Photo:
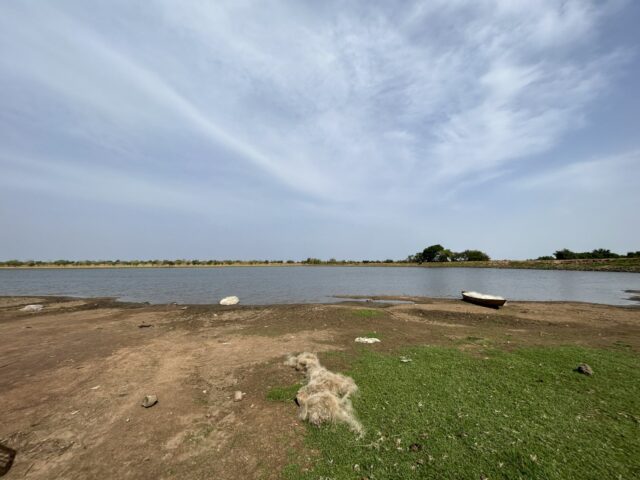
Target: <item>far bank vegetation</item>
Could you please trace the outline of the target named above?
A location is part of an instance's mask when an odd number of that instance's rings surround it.
[[[557,251],[550,255],[528,260],[491,260],[488,254],[480,250],[470,249],[456,252],[446,248],[439,244],[434,244],[401,260],[396,260],[389,258],[382,260],[340,260],[333,258],[327,260],[311,257],[301,260],[259,260],[177,259],[123,260],[16,260],[0,261],[0,268],[150,268],[247,266],[397,266],[446,267],[499,268],[582,270],[621,271],[628,272],[640,272],[640,251],[630,251],[625,255],[616,253],[604,248],[595,249],[589,252],[575,252],[566,248]]]
[[[406,262],[411,263],[418,263],[418,264],[434,262],[457,262],[480,261],[489,261],[490,259],[489,255],[479,250],[465,250],[461,252],[455,252],[445,248],[441,244],[436,244],[430,246],[415,254],[407,257]]]

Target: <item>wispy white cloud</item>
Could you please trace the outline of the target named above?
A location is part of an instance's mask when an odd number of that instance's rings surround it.
[[[4,26],[18,32],[15,36],[9,39],[16,46],[27,47],[40,53],[38,61],[21,63],[16,60],[16,56],[5,57],[5,68],[22,73],[74,101],[106,114],[119,121],[125,121],[132,129],[137,123],[156,125],[158,117],[170,115],[174,122],[187,121],[195,129],[240,157],[253,163],[291,186],[305,189],[310,194],[322,194],[315,186],[323,181],[316,175],[313,182],[309,182],[306,176],[298,176],[296,171],[290,171],[282,160],[273,159],[250,143],[231,133],[215,121],[215,109],[208,115],[174,89],[157,74],[110,47],[98,36],[64,14],[40,5],[32,14],[31,21],[37,25],[10,26],[13,19],[7,15]]]
[[[519,189],[536,190],[542,192],[553,190],[561,190],[565,192],[571,192],[580,191],[587,194],[592,193],[620,192],[625,189],[632,188],[637,189],[637,179],[640,174],[640,150],[634,150],[622,154],[578,161],[571,163],[539,173],[519,178],[510,182],[511,186]]]
[[[239,70],[254,78],[249,90],[256,86],[283,110],[255,112],[253,91],[241,92],[237,101],[256,118],[254,123],[246,126],[265,147],[287,162],[284,150],[291,149],[306,161],[289,162],[289,170],[307,169],[311,164],[336,183],[333,193],[365,195],[372,182],[382,188],[400,185],[414,192],[416,174],[426,172],[439,183],[455,182],[461,175],[500,168],[506,163],[548,151],[569,131],[581,125],[585,107],[600,95],[624,56],[622,52],[603,54],[594,50],[583,56],[575,56],[575,48],[583,46],[597,33],[598,24],[610,7],[607,3],[576,2],[490,2],[479,8],[475,2],[436,2],[425,10],[417,9],[404,18],[402,13],[359,9],[315,18],[308,12],[288,16],[281,5],[267,13],[252,5],[190,4],[177,12],[165,3],[167,19],[204,47],[202,54],[229,67],[222,75]],[[445,22],[456,23],[449,31],[442,31]]]
[[[50,192],[116,202],[137,200],[91,182],[92,174],[145,193],[143,197],[214,215],[235,197],[241,200],[236,206],[255,204],[279,212],[293,207],[321,220],[355,218],[364,225],[383,215],[410,229],[415,215],[429,205],[442,207],[503,176],[519,178],[542,160],[549,172],[563,172],[568,157],[550,156],[570,135],[599,121],[590,112],[616,84],[620,73],[636,60],[636,52],[618,41],[603,49],[599,40],[610,19],[631,4],[623,1],[570,0],[510,1],[442,0],[404,3],[401,9],[386,2],[325,3],[220,1],[216,2],[153,0],[141,3],[118,0],[96,6],[78,0],[38,1],[0,3],[0,126],[0,166],[11,170],[15,186],[33,160],[42,163],[38,169],[42,188]],[[75,178],[94,186],[69,188],[62,178]],[[143,184],[128,183],[130,178],[144,179]],[[168,203],[166,191],[176,192]]]
[[[0,159],[3,166],[3,174],[0,178],[0,185],[7,189],[20,189],[35,193],[58,194],[87,201],[97,201],[125,206],[161,209],[183,213],[194,213],[201,210],[204,192],[197,192],[191,187],[142,175],[134,175],[104,166],[89,165],[56,158],[39,159],[26,157],[22,155],[11,158],[3,155]],[[211,201],[215,198],[215,192],[205,192]]]
[[[183,58],[166,61],[165,45],[122,47],[62,11],[73,10],[70,3],[8,7],[10,15],[4,15],[5,42],[26,62],[5,55],[3,68],[39,81],[79,106],[107,115],[115,122],[152,136],[154,126],[182,122],[239,158],[251,162],[276,179],[312,195],[342,199],[366,196],[372,182],[377,188],[404,186],[413,190],[416,173],[429,171],[430,183],[452,181],[471,172],[491,170],[552,148],[567,131],[579,125],[584,108],[606,85],[620,53],[606,55],[595,52],[580,60],[569,47],[591,39],[608,5],[582,1],[525,3],[497,1],[479,6],[474,2],[458,1],[419,6],[405,15],[376,8],[315,13],[286,3],[267,6],[245,3],[157,2],[167,36],[188,45]]]

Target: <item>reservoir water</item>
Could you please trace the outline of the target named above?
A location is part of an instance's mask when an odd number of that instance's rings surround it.
[[[578,301],[617,305],[638,304],[627,299],[632,295],[624,290],[640,290],[640,274],[630,273],[461,268],[360,267],[297,267],[148,268],[80,269],[0,269],[0,295],[51,295],[85,297],[114,297],[126,301],[161,303],[175,302],[196,304],[217,303],[223,296],[238,295],[243,304],[317,303],[336,302],[335,295],[401,295],[452,298],[460,298],[460,290],[471,290],[500,295],[511,300]]]

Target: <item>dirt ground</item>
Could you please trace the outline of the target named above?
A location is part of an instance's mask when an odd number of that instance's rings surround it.
[[[309,463],[315,454],[304,447],[305,426],[297,420],[295,403],[271,402],[265,397],[271,387],[290,385],[300,380],[299,374],[281,364],[286,354],[305,350],[319,352],[324,364],[338,370],[347,367],[349,359],[363,349],[390,351],[407,345],[446,345],[476,353],[488,347],[510,349],[528,345],[583,345],[640,352],[640,308],[573,303],[514,302],[497,311],[452,300],[405,298],[416,303],[391,304],[383,297],[370,302],[348,301],[330,305],[202,306],[126,304],[106,299],[76,299],[33,297],[0,297],[0,443],[17,451],[16,461],[5,479],[167,478],[194,479],[279,478],[282,467],[294,460],[300,464]],[[354,343],[355,336],[378,334],[383,342],[364,346]],[[139,404],[146,394],[156,394],[160,402],[147,410]],[[45,306],[39,313],[20,312],[21,307],[34,302]],[[246,393],[242,401],[234,402],[232,395],[237,389]],[[327,355],[322,352],[339,350],[343,355]]]

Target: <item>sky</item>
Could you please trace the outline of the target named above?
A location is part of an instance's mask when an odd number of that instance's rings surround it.
[[[0,260],[201,258],[205,259],[401,259],[436,242],[452,250],[481,249],[493,258],[532,259],[565,247],[579,251],[606,248],[622,253],[640,248],[640,2],[617,0],[513,0],[345,1],[52,0],[0,1]]]

